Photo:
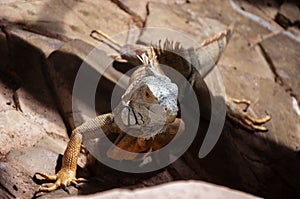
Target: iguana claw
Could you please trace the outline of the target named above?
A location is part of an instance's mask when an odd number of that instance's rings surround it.
[[[271,116],[267,114],[265,117],[261,118],[255,118],[252,116],[247,112],[248,108],[250,105],[250,101],[245,99],[240,100],[236,99],[228,98],[227,96],[226,100],[227,112],[227,116],[235,122],[242,126],[243,127],[251,131],[268,131],[268,129],[261,125],[267,122],[271,119]],[[237,104],[238,104],[244,104],[247,106],[243,109],[237,106]]]
[[[75,176],[75,172],[70,169],[66,169],[62,168],[56,175],[48,175],[44,173],[40,173],[38,172],[33,176],[39,175],[44,178],[45,178],[45,180],[55,181],[55,183],[51,186],[50,187],[40,186],[36,192],[36,194],[40,192],[48,192],[58,189],[56,188],[61,188],[65,191],[69,193],[68,186],[72,185],[76,187],[78,187],[78,183],[84,182],[88,181],[86,179],[82,178],[76,178]]]

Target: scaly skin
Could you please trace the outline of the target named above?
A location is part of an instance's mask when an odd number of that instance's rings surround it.
[[[56,175],[49,175],[37,172],[35,175],[39,175],[48,180],[53,180],[56,182],[50,187],[41,186],[36,192],[36,194],[40,192],[49,192],[61,187],[68,192],[67,186],[75,185],[86,180],[82,178],[76,178],[76,167],[82,141],[84,137],[89,138],[96,134],[101,130],[105,136],[111,133],[126,133],[121,141],[115,145],[128,151],[138,153],[153,150],[157,150],[165,145],[173,139],[181,125],[182,128],[181,120],[176,117],[178,109],[177,104],[178,90],[176,85],[171,82],[169,78],[161,74],[154,50],[150,49],[147,53],[141,56],[140,60],[143,64],[132,76],[131,83],[123,96],[120,103],[112,113],[104,114],[84,123],[73,131],[69,142],[64,154],[62,161],[62,168]],[[116,159],[133,159],[136,157],[125,157],[116,152],[117,147],[108,151],[109,157]],[[156,141],[154,142],[154,136]]]
[[[36,194],[40,192],[49,192],[54,190],[60,187],[64,189],[64,190],[68,192],[67,187],[71,185],[75,185],[86,180],[82,178],[76,178],[76,174],[77,162],[81,146],[83,136],[91,136],[88,134],[93,134],[101,129],[105,136],[112,132],[116,132],[117,134],[120,130],[114,123],[113,115],[110,113],[107,114],[104,114],[97,117],[96,118],[85,123],[73,130],[68,144],[62,159],[62,168],[57,174],[53,175],[48,175],[44,173],[37,172],[35,175],[39,175],[45,178],[46,180],[55,181],[55,182],[51,187],[47,187],[41,186],[36,192]]]
[[[231,28],[210,39],[203,42],[199,49],[183,49],[179,44],[168,41],[153,48],[145,47],[141,47],[135,50],[134,46],[126,45],[119,50],[125,53],[121,56],[134,65],[142,62],[145,66],[138,69],[133,75],[130,80],[131,84],[126,90],[118,107],[111,113],[101,115],[85,123],[73,130],[69,143],[63,157],[62,168],[57,174],[52,176],[42,173],[35,173],[49,180],[57,181],[50,187],[45,187],[41,186],[35,193],[52,191],[60,187],[66,190],[68,186],[86,181],[81,178],[76,178],[76,171],[77,161],[83,137],[90,137],[101,129],[104,133],[103,136],[113,133],[120,133],[121,138],[116,140],[115,147],[108,150],[107,155],[112,158],[118,160],[130,160],[134,159],[136,155],[130,156],[125,156],[119,148],[136,153],[158,150],[170,142],[175,136],[179,132],[184,128],[184,124],[180,118],[176,118],[177,108],[178,88],[160,70],[158,63],[171,66],[182,74],[192,85],[195,80],[194,67],[198,70],[203,78],[210,72],[217,63],[228,42],[232,28]],[[267,131],[266,127],[260,126],[272,118],[268,115],[260,119],[251,117],[247,112],[236,105],[241,104],[251,105],[248,100],[239,100],[230,98],[225,96],[227,108],[227,116],[231,119],[247,129],[253,131]],[[93,31],[92,34],[95,33],[103,35],[100,31]],[[204,51],[209,53],[209,60],[207,60],[207,54],[203,54]],[[138,58],[136,56],[148,52]],[[197,85],[193,88],[198,91]],[[185,55],[181,57],[176,54]],[[179,101],[182,96],[179,95]],[[162,128],[153,128],[157,126]],[[151,131],[146,127],[150,127]]]

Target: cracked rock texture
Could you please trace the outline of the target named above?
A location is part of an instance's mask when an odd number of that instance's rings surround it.
[[[203,137],[203,129],[199,129],[198,136],[188,151],[179,159],[167,167],[154,172],[143,174],[130,174],[114,170],[96,161],[83,149],[78,162],[78,176],[88,178],[90,182],[82,184],[81,189],[70,188],[71,198],[134,198],[139,197],[152,198],[153,193],[162,198],[300,198],[300,192],[300,58],[299,1],[262,0],[258,1],[216,0],[170,0],[136,1],[132,0],[78,1],[69,0],[61,1],[30,1],[16,0],[14,1],[0,1],[0,177],[0,198],[31,198],[42,180],[32,178],[36,171],[54,174],[61,167],[61,158],[73,128],[89,118],[96,108],[98,114],[110,111],[111,104],[110,97],[115,85],[107,78],[97,79],[114,60],[108,55],[115,52],[106,45],[99,46],[91,62],[87,62],[87,70],[94,75],[86,77],[87,82],[97,84],[95,99],[97,103],[95,107],[88,107],[86,101],[77,101],[72,105],[73,87],[79,69],[86,56],[100,43],[89,36],[91,30],[98,29],[111,36],[122,35],[115,39],[122,44],[126,43],[125,31],[136,28],[160,27],[175,30],[186,35],[196,43],[200,43],[205,39],[223,30],[231,23],[235,23],[234,33],[217,67],[220,73],[228,96],[240,99],[245,98],[251,100],[250,113],[257,117],[263,117],[268,112],[273,118],[266,125],[268,132],[250,133],[227,120],[218,143],[205,158],[199,159],[198,153]],[[151,32],[139,29],[128,41],[148,41],[152,37]],[[62,190],[57,190],[50,193],[42,194],[40,198],[59,198],[69,196]],[[122,73],[130,68],[126,64],[115,66]],[[75,196],[85,194],[96,194],[91,196]],[[87,111],[83,112],[80,107],[84,107]],[[172,40],[179,36],[174,34]]]

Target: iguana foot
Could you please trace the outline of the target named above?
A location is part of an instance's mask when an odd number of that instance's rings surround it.
[[[68,186],[72,185],[78,188],[79,184],[77,183],[86,182],[87,180],[83,178],[76,178],[76,172],[75,172],[71,169],[65,168],[67,169],[62,168],[57,174],[53,175],[48,175],[44,173],[37,172],[34,176],[39,175],[45,179],[45,180],[54,181],[56,182],[52,185],[53,186],[48,187],[41,185],[38,189],[35,194],[42,192],[50,192],[55,190],[59,188],[61,188],[65,191],[69,193]]]
[[[255,118],[249,115],[247,111],[249,106],[250,106],[250,101],[245,99],[239,100],[238,99],[226,98],[227,114],[228,117],[241,126],[251,131],[268,131],[268,129],[261,125],[267,122],[271,119],[271,115],[266,115],[265,117],[261,118]],[[237,106],[239,104],[244,104],[247,106],[243,109]]]

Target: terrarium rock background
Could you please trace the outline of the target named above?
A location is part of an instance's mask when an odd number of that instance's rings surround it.
[[[300,6],[298,1],[265,0],[261,1],[213,0],[193,0],[187,1],[175,0],[137,1],[132,0],[92,1],[19,1],[15,1],[0,1],[0,182],[0,195],[4,198],[30,198],[39,185],[33,181],[32,176],[37,170],[53,174],[59,165],[60,159],[68,140],[68,133],[74,126],[70,101],[73,82],[78,68],[91,48],[99,43],[89,37],[91,30],[99,29],[112,36],[135,27],[164,27],[184,32],[199,43],[204,39],[217,33],[231,23],[235,21],[235,30],[231,40],[218,66],[228,95],[237,98],[246,98],[252,100],[251,113],[257,117],[264,116],[266,111],[272,115],[272,120],[266,124],[269,130],[265,133],[251,133],[239,128],[227,121],[219,141],[211,153],[203,159],[197,159],[197,141],[184,156],[168,167],[156,172],[140,175],[119,172],[95,163],[86,165],[86,156],[82,153],[79,164],[79,175],[92,179],[79,190],[71,188],[71,195],[100,192],[97,197],[108,198],[110,193],[118,198],[125,194],[127,198],[140,197],[151,197],[152,193],[163,194],[172,199],[172,192],[184,187],[191,192],[181,192],[195,198],[195,188],[203,198],[226,196],[228,198],[249,198],[253,196],[214,185],[216,184],[249,193],[260,197],[275,198],[295,198],[300,196],[300,157],[299,153],[300,141]],[[109,105],[109,94],[114,85],[105,78],[100,84],[99,89],[108,95],[98,96],[100,112],[106,112]],[[181,184],[164,185],[150,190],[138,190],[131,192],[113,188],[134,189],[172,182],[182,180]],[[40,198],[55,198],[68,196],[64,191],[59,190],[44,195]],[[100,59],[107,60],[111,59],[101,52]],[[184,180],[197,180],[197,182],[189,182]],[[21,110],[16,107],[19,103]],[[100,193],[107,190],[112,191]]]

